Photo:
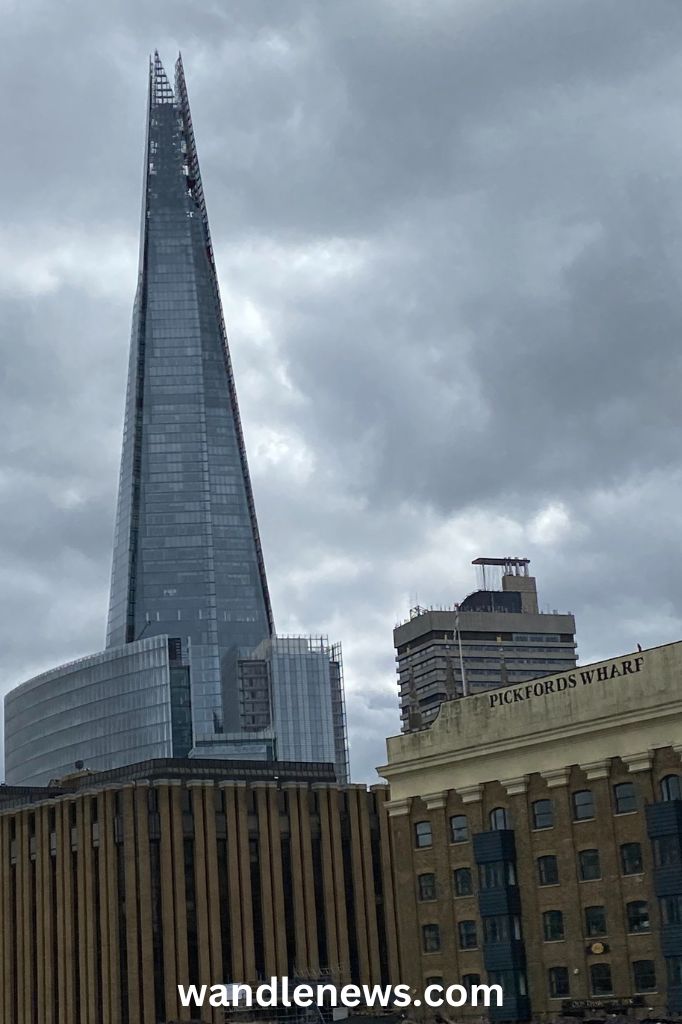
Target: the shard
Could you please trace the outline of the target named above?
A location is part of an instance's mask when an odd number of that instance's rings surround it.
[[[177,61],[173,89],[157,54],[151,62],[139,277],[134,311],[107,638],[107,648],[153,635],[180,633],[191,640],[193,663],[193,706],[195,725],[200,732],[212,732],[215,715],[234,723],[238,718],[236,659],[239,647],[255,647],[274,632],[265,572],[197,155],[181,59]]]
[[[276,637],[274,626],[182,62],[178,57],[173,84],[155,53],[150,70],[139,270],[132,329],[106,650],[44,673],[14,688],[5,699],[6,779],[13,784],[42,783],[71,771],[76,764],[101,771],[153,758],[218,758],[334,764],[339,781],[348,780],[348,760],[340,647],[321,637]]]

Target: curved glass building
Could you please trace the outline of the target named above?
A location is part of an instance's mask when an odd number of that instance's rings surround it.
[[[104,770],[140,760],[144,758],[188,757],[192,743],[189,667],[181,642],[159,636],[103,651],[44,673],[15,688],[5,699],[6,777],[10,784],[43,784],[72,772],[76,763],[82,761],[92,770]]]
[[[348,779],[347,752],[340,652],[321,641],[299,638],[295,659],[276,643],[272,614],[182,62],[178,57],[172,85],[156,53],[150,71],[139,273],[133,320],[106,646],[105,652],[41,675],[12,691],[6,698],[5,748],[8,783],[43,782],[62,773],[72,755],[100,771],[156,756],[278,757],[278,720],[288,759],[335,762],[340,781]],[[290,723],[308,721],[326,741],[312,743]],[[186,673],[186,692],[172,686],[180,667]],[[188,715],[189,729],[178,725]]]

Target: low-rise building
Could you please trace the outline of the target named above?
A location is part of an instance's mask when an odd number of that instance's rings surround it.
[[[385,984],[396,979],[396,933],[385,786],[336,785],[333,765],[166,759],[100,773],[80,772],[48,788],[0,787],[0,1021],[15,1024],[156,1024],[163,1020],[199,1020],[223,1024],[226,1010],[204,1006],[199,1018],[180,1002],[177,985],[255,984],[273,977],[324,979],[333,983]]]
[[[390,818],[401,979],[421,990],[429,980],[470,985],[478,981],[502,984],[505,1006],[489,1011],[495,1020],[556,1020],[564,1016],[585,1016],[592,1020],[627,1011],[636,1019],[682,1012],[682,688],[682,643],[675,643],[444,704],[432,726],[388,739],[388,763],[379,771],[391,783]],[[458,1011],[480,1016],[480,1010]]]

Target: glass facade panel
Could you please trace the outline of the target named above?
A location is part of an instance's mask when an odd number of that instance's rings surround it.
[[[275,637],[269,645],[272,670],[272,701],[274,725],[277,738],[277,752],[279,759],[325,762],[336,762],[337,748],[335,737],[332,686],[331,652],[325,638]],[[339,781],[347,781],[347,766],[338,765],[343,777]]]
[[[11,691],[5,699],[5,732],[6,781],[10,785],[47,785],[51,780],[73,772],[79,760],[89,770],[105,770],[147,759],[170,757],[183,752],[173,749],[174,720],[168,637],[158,636],[96,654],[39,675]]]

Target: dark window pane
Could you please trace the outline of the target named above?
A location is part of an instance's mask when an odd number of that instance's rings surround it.
[[[654,991],[656,988],[656,974],[654,961],[650,960],[639,960],[632,963],[634,986],[636,992],[643,992]]]
[[[606,914],[604,906],[585,907],[585,934],[589,937],[593,937],[603,935],[607,933]]]
[[[559,880],[557,857],[553,855],[546,855],[538,858],[537,860],[539,884],[542,886],[558,884]]]
[[[465,867],[454,870],[453,875],[453,879],[454,891],[456,896],[467,896],[472,894],[473,889],[472,873],[470,867]]]
[[[601,878],[600,859],[598,850],[594,849],[584,850],[579,852],[579,876],[581,880],[592,880]]]
[[[681,798],[680,776],[673,774],[661,778],[660,785],[660,792],[662,801],[669,801]]]
[[[480,984],[480,975],[473,973],[464,975],[463,974],[461,983],[469,995],[474,985]]]
[[[549,986],[550,996],[554,998],[565,997],[570,994],[570,989],[568,968],[564,966],[557,966],[549,969]]]
[[[504,942],[521,938],[521,931],[519,918],[515,916],[511,917],[507,915],[494,916],[483,918],[484,937],[485,943]]]
[[[621,870],[624,875],[641,873],[643,869],[641,847],[638,842],[622,844],[620,848],[621,864]]]
[[[615,808],[615,813],[620,814],[632,812],[637,810],[637,799],[635,786],[633,782],[618,783],[613,787]]]
[[[594,804],[593,795],[591,790],[581,790],[573,793],[573,812],[574,820],[582,820],[589,819],[594,817]]]
[[[543,913],[543,933],[545,941],[557,941],[564,938],[564,930],[563,915],[561,911],[557,910],[550,910]]]
[[[436,888],[435,875],[432,873],[426,873],[418,875],[418,888],[420,901],[427,901],[436,899]]]
[[[458,925],[459,941],[459,945],[461,949],[466,949],[475,948],[478,944],[476,922],[473,920],[467,920],[465,921],[460,921]]]
[[[422,821],[415,824],[415,845],[419,848],[430,847],[432,844],[432,827],[430,821]]]
[[[424,952],[435,952],[440,950],[440,933],[438,924],[427,924],[422,926],[422,947]]]
[[[612,994],[613,989],[612,985],[610,964],[602,962],[590,965],[590,974],[592,995],[599,996]]]
[[[469,831],[467,817],[464,815],[456,815],[450,818],[450,841],[454,843],[457,842],[466,842],[469,838]]]
[[[479,879],[481,889],[489,889],[502,888],[509,885],[514,885],[516,881],[514,866],[511,862],[500,861],[479,865]]]
[[[650,922],[648,908],[648,903],[645,901],[634,901],[627,904],[626,910],[627,914],[628,931],[632,933],[650,932]]]
[[[532,811],[533,829],[549,828],[554,824],[553,803],[551,799],[543,799],[534,802],[532,805]]]
[[[510,827],[508,811],[505,808],[499,807],[492,810],[489,815],[490,827],[493,830],[504,830]]]

